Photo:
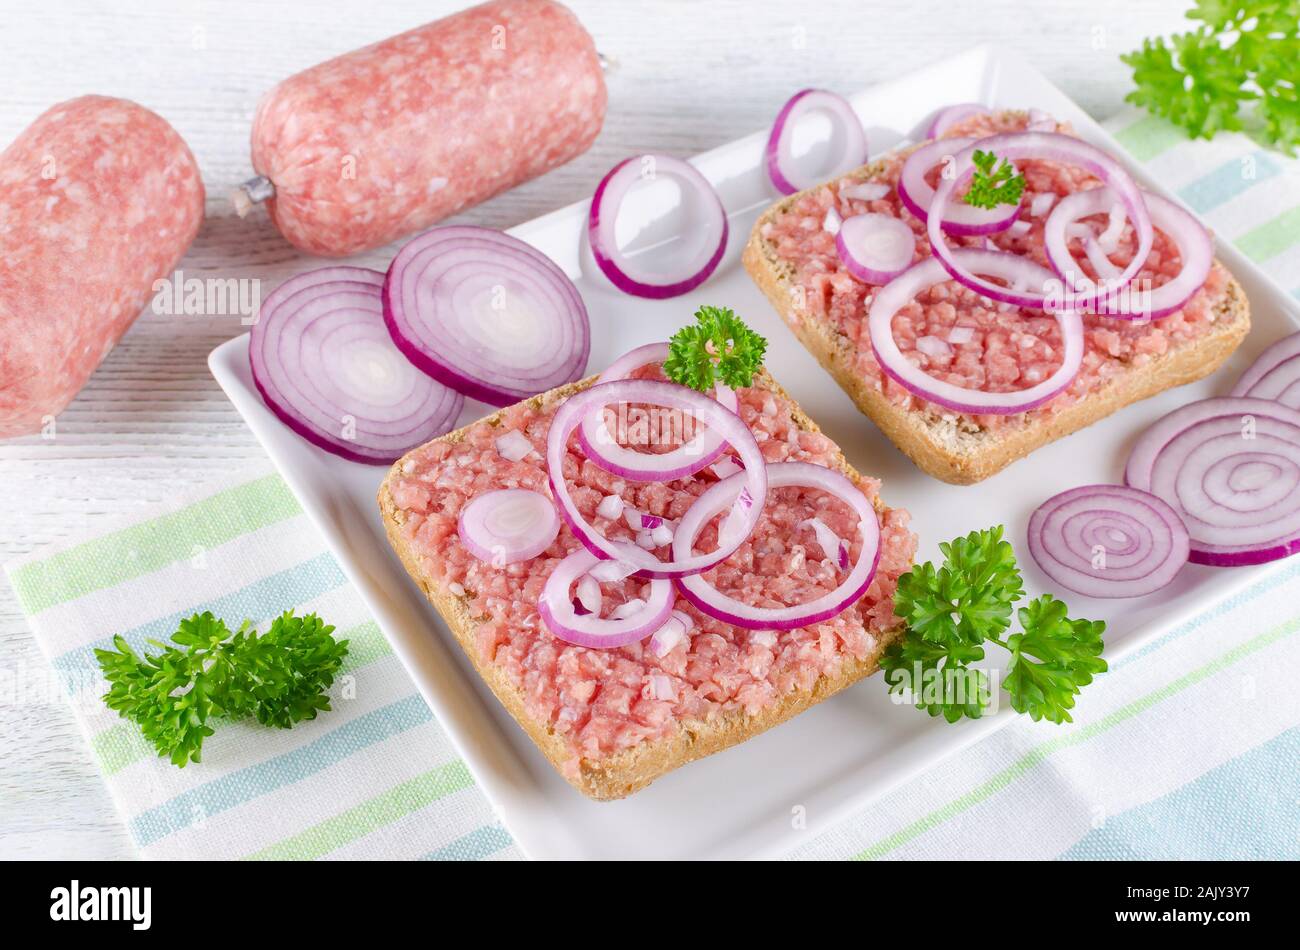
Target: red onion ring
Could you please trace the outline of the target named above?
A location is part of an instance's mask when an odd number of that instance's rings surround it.
[[[959,103],[938,109],[925,127],[923,138],[928,139],[939,139],[956,123],[971,116],[988,113],[987,107],[978,103]]]
[[[1137,234],[1138,245],[1134,256],[1112,286],[1099,287],[1092,295],[1081,294],[1068,301],[1071,309],[1082,311],[1095,306],[1099,294],[1108,299],[1135,278],[1148,258],[1153,242],[1153,227],[1142,194],[1132,179],[1116,161],[1096,147],[1069,135],[1050,132],[1022,132],[994,135],[974,143],[955,156],[953,177],[941,179],[930,208],[927,230],[932,252],[954,278],[968,287],[994,300],[1028,308],[1047,310],[1052,303],[1049,294],[1016,292],[981,279],[962,266],[947,242],[940,224],[958,189],[969,181],[974,171],[973,155],[976,148],[1006,160],[1037,159],[1069,163],[1086,169],[1112,188],[1124,206]]]
[[[903,205],[922,222],[927,222],[936,191],[927,183],[926,176],[938,163],[955,162],[955,156],[978,141],[973,138],[951,138],[935,140],[914,150],[904,162],[896,189]],[[960,236],[985,235],[1005,231],[1015,223],[1021,211],[1021,205],[1001,205],[989,210],[958,202],[944,213],[943,228],[947,233]]]
[[[927,258],[914,265],[889,284],[877,291],[868,312],[868,328],[873,351],[883,371],[917,396],[957,412],[975,414],[1013,414],[1027,411],[1045,403],[1065,389],[1077,374],[1082,362],[1085,341],[1081,316],[1072,310],[1054,313],[1060,327],[1065,348],[1061,366],[1046,380],[1028,389],[1009,393],[994,393],[960,387],[934,378],[909,361],[898,348],[892,334],[892,319],[899,310],[923,291],[950,278],[950,274],[936,258]],[[1003,252],[977,249],[958,249],[950,253],[965,270],[1032,284],[1055,279],[1051,272],[1028,259]]]
[[[1213,263],[1213,244],[1207,232],[1191,214],[1176,204],[1157,195],[1144,192],[1143,196],[1154,228],[1166,234],[1177,246],[1182,267],[1177,276],[1149,293],[1135,294],[1143,306],[1123,308],[1103,300],[1100,312],[1119,318],[1132,319],[1137,318],[1156,319],[1177,311],[1204,285]],[[1118,202],[1114,192],[1107,186],[1070,194],[1059,201],[1046,220],[1044,227],[1045,251],[1054,270],[1074,289],[1086,289],[1092,283],[1078,267],[1068,247],[1070,225],[1084,217],[1109,211]],[[1099,278],[1115,277],[1119,271],[1111,263],[1112,274],[1097,273]],[[1098,239],[1099,254],[1107,246]],[[1105,264],[1110,264],[1108,258],[1102,258]]]
[[[840,176],[866,163],[868,156],[867,140],[861,121],[850,103],[843,97],[830,91],[810,88],[799,91],[786,102],[775,119],[765,150],[767,172],[772,183],[781,194],[788,195]],[[789,135],[800,117],[814,111],[820,111],[830,116],[842,139],[840,151],[831,167],[814,173],[804,173],[796,168]]]
[[[858,515],[863,549],[849,574],[835,590],[806,604],[776,608],[751,607],[724,594],[698,574],[676,578],[679,592],[700,611],[723,622],[747,629],[787,630],[811,625],[834,617],[861,598],[874,578],[880,555],[880,532],[878,518],[870,502],[858,487],[840,472],[802,461],[767,464],[769,487],[803,487],[823,490],[846,502]],[[682,559],[690,557],[695,539],[709,520],[732,505],[743,488],[745,476],[737,474],[716,484],[699,497],[683,517],[673,543],[673,556]]]
[[[849,273],[864,283],[882,285],[895,278],[911,264],[916,248],[916,237],[912,230],[904,221],[886,214],[868,213],[849,217],[844,220],[836,236],[837,252]]]
[[[729,224],[724,206],[712,184],[690,163],[667,155],[655,154],[629,158],[615,166],[602,178],[593,196],[588,217],[588,237],[595,263],[615,287],[631,295],[653,299],[665,299],[689,292],[711,276],[721,261],[728,242]],[[691,201],[706,214],[707,221],[692,229],[689,238],[692,242],[689,266],[683,266],[681,274],[664,275],[641,268],[618,248],[616,226],[620,207],[628,194],[638,182],[651,179],[660,174],[675,178],[681,186],[683,201]]]
[[[590,326],[585,304],[573,283],[547,256],[519,239],[502,232],[474,226],[444,226],[431,229],[410,240],[391,262],[383,289],[384,317],[395,344],[417,368],[465,395],[502,407],[582,377],[590,351]]]
[[[1190,540],[1187,529],[1178,513],[1162,499],[1131,487],[1092,484],[1063,492],[1045,501],[1031,516],[1028,531],[1029,552],[1042,570],[1057,584],[1086,596],[1101,598],[1126,598],[1146,595],[1166,586],[1188,561]]]
[[[757,524],[767,495],[767,467],[756,440],[741,418],[705,395],[682,385],[652,380],[623,380],[597,384],[569,397],[556,411],[548,431],[547,460],[551,489],[561,516],[582,544],[599,558],[621,561],[635,567],[638,576],[658,578],[703,572],[735,551]],[[715,431],[738,453],[745,466],[744,478],[748,489],[737,498],[734,512],[736,536],[720,540],[719,548],[712,553],[662,562],[649,552],[626,544],[620,545],[599,535],[583,517],[569,493],[563,473],[563,463],[569,436],[590,413],[617,401],[645,403],[689,413]]]
[[[1162,498],[1181,515],[1191,536],[1191,562],[1223,566],[1258,564],[1284,557],[1300,550],[1300,412],[1269,401],[1246,397],[1221,397],[1184,405],[1158,420],[1136,443],[1125,470],[1125,483]]]
[[[552,500],[536,491],[515,488],[489,491],[476,496],[462,510],[458,519],[458,532],[462,545],[476,558],[497,567],[532,559],[547,550],[558,535],[561,523]]]
[[[599,558],[588,550],[577,549],[558,564],[548,578],[538,602],[539,615],[547,628],[557,638],[579,646],[602,649],[614,648],[642,640],[654,634],[670,616],[675,600],[673,585],[667,580],[657,579],[650,582],[650,594],[643,607],[626,617],[619,619],[605,619],[592,614],[577,614],[569,588],[599,562]]]
[[[316,446],[349,460],[369,464],[390,464],[411,449],[451,430],[464,404],[462,395],[419,373],[393,344],[384,326],[381,290],[383,275],[362,267],[334,266],[300,274],[283,283],[265,300],[250,333],[249,360],[254,383],[269,408],[289,427]]]
[[[579,432],[579,441],[588,457],[603,469],[615,475],[637,481],[668,481],[687,477],[704,468],[721,456],[727,447],[726,442],[712,429],[698,433],[688,442],[669,452],[658,454],[635,451],[620,445],[607,428],[602,407],[583,420]],[[636,369],[652,363],[663,363],[669,356],[669,343],[661,342],[638,347],[618,359],[599,376],[596,382],[603,383],[625,379]],[[738,402],[735,391],[720,382],[715,386],[715,397],[719,403],[733,413],[738,413]]]
[[[1291,409],[1300,409],[1300,333],[1294,333],[1277,341],[1264,350],[1238,381],[1229,395],[1275,400]]]

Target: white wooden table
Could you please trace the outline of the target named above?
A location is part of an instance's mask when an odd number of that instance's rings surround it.
[[[627,154],[652,148],[686,156],[765,126],[790,93],[810,84],[848,92],[978,43],[994,40],[1019,51],[1098,118],[1118,109],[1130,76],[1117,57],[1146,36],[1183,30],[1184,0],[913,0],[895,4],[844,0],[568,0],[605,53],[616,60],[605,129],[586,156],[463,215],[464,221],[505,228],[586,196],[604,171]],[[55,102],[90,92],[127,97],[155,109],[176,127],[197,155],[208,189],[207,220],[182,268],[191,275],[262,278],[265,291],[310,262],[281,239],[260,210],[239,221],[224,197],[227,187],[249,176],[248,133],[257,98],[278,80],[313,63],[450,13],[470,0],[220,0],[134,0],[127,2],[0,0],[0,146]],[[57,438],[0,441],[0,562],[85,529],[106,516],[141,510],[263,455],[208,373],[205,358],[214,346],[243,331],[238,317],[166,317],[145,313],[58,421]],[[0,690],[0,858],[129,858],[135,852],[7,585],[0,582],[0,683],[19,687]],[[357,262],[384,267],[392,252],[379,252]]]

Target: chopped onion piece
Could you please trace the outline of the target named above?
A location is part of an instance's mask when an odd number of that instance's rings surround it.
[[[969,342],[974,339],[975,328],[968,326],[955,326],[949,331],[948,342],[954,345],[961,345]]]
[[[577,598],[579,602],[589,613],[597,615],[601,613],[603,602],[603,596],[597,579],[589,573],[579,579],[576,589]]]
[[[611,611],[609,619],[614,620],[622,620],[635,615],[645,609],[646,605],[646,601],[639,598],[633,598],[619,605]]]
[[[827,211],[823,221],[823,230],[833,235],[838,234],[844,220],[835,207],[831,206]]]
[[[890,193],[890,186],[881,182],[864,181],[840,185],[839,194],[842,200],[855,200],[872,201],[882,199]]]
[[[516,429],[494,439],[499,456],[514,463],[520,461],[533,451],[533,446],[527,437]]]
[[[621,517],[625,504],[622,498],[617,495],[608,495],[603,498],[596,508],[597,515],[611,521],[616,520]]]
[[[578,615],[569,593],[570,585],[597,566],[598,558],[588,550],[578,549],[567,556],[554,568],[544,587],[538,602],[539,615],[547,629],[557,638],[576,645],[595,648],[613,648],[642,640],[661,627],[671,613],[675,597],[673,586],[668,580],[657,579],[650,582],[650,595],[636,612],[617,617],[602,618],[594,614]],[[618,614],[626,604],[613,611]]]

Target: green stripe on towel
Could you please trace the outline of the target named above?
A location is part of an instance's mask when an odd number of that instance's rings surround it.
[[[1181,142],[1186,141],[1186,135],[1177,127],[1159,117],[1148,115],[1116,133],[1115,137],[1124,148],[1139,161],[1147,162]]]
[[[1233,243],[1245,254],[1258,263],[1278,255],[1300,241],[1300,205],[1290,209],[1236,238]]]
[[[83,543],[45,559],[24,564],[11,572],[11,582],[28,615],[152,572],[256,530],[299,514],[300,507],[278,475],[270,475],[215,494],[184,508]]]
[[[463,762],[454,761],[398,785],[341,813],[246,857],[246,860],[309,860],[318,858],[453,793],[472,786],[472,780]]]

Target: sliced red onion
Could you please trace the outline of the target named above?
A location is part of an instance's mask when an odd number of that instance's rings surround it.
[[[928,183],[926,175],[937,165],[946,166],[940,177],[941,184],[955,169],[956,157],[978,140],[971,138],[938,139],[918,148],[909,155],[902,168],[897,188],[900,199],[912,214],[923,222],[927,222],[936,192]],[[985,235],[1005,231],[1016,221],[1020,212],[1020,205],[1001,205],[989,210],[962,203],[955,203],[944,211],[943,231],[960,236]]]
[[[1293,409],[1300,409],[1300,357],[1300,333],[1295,333],[1277,341],[1265,349],[1241,377],[1232,390],[1231,395],[1275,400]]]
[[[520,461],[533,451],[532,443],[525,435],[517,430],[512,430],[498,437],[494,441],[498,454],[508,461],[515,462]]]
[[[381,291],[383,275],[361,267],[335,266],[299,274],[279,286],[264,302],[250,335],[249,356],[253,381],[269,408],[289,427],[316,446],[349,460],[370,464],[389,464],[413,448],[451,430],[464,403],[460,394],[418,372],[393,344],[384,325]]]
[[[836,247],[841,261],[854,277],[868,284],[884,284],[895,278],[911,263],[916,247],[916,238],[911,228],[902,220],[886,214],[868,213],[851,217],[843,221],[836,238]]]
[[[882,182],[861,181],[863,182],[842,183],[839,188],[839,195],[842,200],[855,200],[872,201],[881,199],[887,196],[891,190],[889,185]]]
[[[600,558],[621,559],[635,565],[641,577],[672,577],[703,571],[729,556],[744,541],[758,520],[768,492],[765,460],[751,431],[739,417],[703,394],[677,384],[651,380],[622,380],[596,384],[569,397],[555,412],[548,435],[547,462],[552,492],[562,517],[582,544]],[[584,519],[570,495],[562,471],[569,436],[589,414],[618,401],[650,404],[687,413],[713,430],[738,453],[745,465],[743,476],[748,490],[736,504],[742,510],[743,534],[722,544],[712,553],[662,562],[649,553],[626,544],[622,547],[598,534]]]
[[[1176,204],[1157,195],[1142,193],[1152,226],[1167,235],[1177,247],[1181,264],[1178,275],[1150,292],[1133,292],[1129,307],[1119,307],[1120,300],[1104,302],[1099,312],[1122,318],[1160,318],[1179,309],[1206,283],[1213,261],[1213,245],[1210,236],[1191,214]],[[1044,224],[1044,244],[1049,261],[1058,274],[1076,289],[1088,288],[1092,283],[1077,266],[1067,244],[1076,221],[1094,214],[1110,213],[1110,221],[1105,232],[1097,237],[1087,228],[1084,237],[1085,251],[1103,283],[1114,285],[1123,278],[1120,271],[1104,254],[1116,247],[1126,221],[1122,207],[1109,187],[1101,187],[1074,193],[1062,199]]]
[[[1000,160],[1039,159],[1073,164],[1095,175],[1111,188],[1124,206],[1137,234],[1137,250],[1119,278],[1105,286],[1075,293],[1068,303],[1073,310],[1084,311],[1113,296],[1137,276],[1147,259],[1153,245],[1153,227],[1143,195],[1127,172],[1112,158],[1090,144],[1068,135],[1052,132],[1021,132],[994,135],[967,146],[955,157],[953,175],[942,178],[931,203],[927,229],[933,255],[962,284],[997,301],[1035,309],[1058,309],[1062,301],[1053,302],[1050,291],[1032,292],[1010,290],[982,279],[961,264],[939,225],[951,206],[956,206],[955,192],[969,181],[974,171],[973,154],[976,149],[994,154]]]
[[[801,487],[824,490],[845,502],[858,514],[861,554],[846,578],[835,590],[806,604],[776,608],[761,608],[750,606],[723,594],[698,574],[677,578],[678,589],[684,597],[703,613],[730,624],[749,629],[785,630],[808,626],[834,617],[860,599],[873,580],[880,553],[880,534],[878,518],[870,502],[860,489],[838,471],[801,461],[768,464],[768,482],[771,487]],[[737,475],[711,486],[682,517],[674,543],[674,554],[679,560],[688,557],[701,530],[715,516],[731,507],[744,488],[744,476]]]
[[[731,458],[727,458],[712,465],[711,469],[718,478],[723,479],[739,472],[744,468]]]
[[[1146,595],[1166,586],[1189,560],[1189,533],[1178,513],[1161,498],[1128,486],[1092,485],[1068,490],[1047,500],[1031,516],[1028,531],[1029,551],[1042,570],[1056,583],[1078,593],[1097,598],[1128,598]]]
[[[579,615],[575,610],[568,590],[576,581],[597,565],[598,558],[588,550],[580,549],[570,554],[557,565],[547,580],[538,603],[539,614],[547,629],[557,638],[579,646],[598,648],[613,648],[642,640],[660,628],[671,613],[675,597],[673,586],[668,580],[651,580],[649,597],[635,612],[616,618],[605,619],[593,614]]]
[[[1024,412],[1043,404],[1065,389],[1077,374],[1082,363],[1084,344],[1083,323],[1078,313],[1071,311],[1054,313],[1061,328],[1064,350],[1062,365],[1047,379],[1027,389],[1005,393],[988,392],[960,387],[932,377],[906,358],[898,348],[892,333],[892,319],[899,310],[923,291],[950,278],[949,273],[936,258],[927,258],[914,265],[895,280],[877,292],[868,313],[868,327],[874,353],[884,372],[917,396],[958,412],[976,414],[1010,414]],[[1051,272],[1026,258],[1002,252],[970,249],[949,252],[966,271],[1039,286],[1054,278]]]
[[[560,520],[551,500],[538,492],[522,489],[504,489],[485,492],[477,496],[462,509],[458,521],[458,534],[463,545],[473,556],[496,567],[531,559],[546,551],[554,541],[560,529]]]
[[[1027,130],[1033,132],[1052,132],[1056,130],[1057,126],[1057,122],[1050,114],[1038,109],[1030,109],[1028,113],[1028,121]]]
[[[384,285],[384,317],[394,343],[418,368],[463,394],[501,407],[582,377],[590,350],[590,325],[585,305],[573,282],[546,255],[515,237],[492,229],[467,225],[436,227],[409,240],[392,261]]]
[[[638,615],[646,608],[647,604],[645,600],[638,598],[634,598],[616,606],[609,616],[609,620],[621,620]]]
[[[664,623],[653,635],[649,644],[651,652],[658,658],[662,658],[672,651],[690,632],[695,627],[695,622],[691,616],[680,610],[673,610],[668,618]]]
[[[706,467],[723,454],[727,447],[720,435],[712,429],[696,433],[692,439],[671,451],[662,453],[641,452],[622,446],[606,426],[604,408],[600,407],[580,426],[579,441],[588,457],[603,469],[618,476],[638,481],[668,481],[686,477]],[[661,363],[669,357],[669,346],[667,342],[648,344],[634,349],[618,359],[598,377],[598,384],[626,379],[634,370],[653,363]],[[738,398],[733,390],[719,382],[715,388],[715,396],[719,404],[734,414],[739,410]]]
[[[631,544],[621,541],[611,543],[613,548],[620,553],[614,559],[600,560],[598,564],[589,571],[590,575],[598,581],[611,583],[620,581],[636,573],[638,567],[628,558],[627,553],[636,550]]]
[[[631,295],[653,299],[665,299],[689,292],[711,276],[722,259],[728,241],[729,227],[725,209],[713,185],[690,163],[667,155],[655,154],[629,158],[612,168],[600,182],[593,196],[588,217],[588,237],[595,262],[614,286]],[[702,220],[682,239],[690,242],[686,262],[679,273],[664,274],[645,267],[619,249],[616,233],[617,220],[623,201],[637,184],[661,175],[674,179],[680,185],[683,203],[689,203]]]
[[[867,139],[861,122],[849,101],[835,93],[818,89],[803,89],[787,101],[778,114],[770,133],[766,148],[766,165],[769,177],[779,192],[788,195],[838,177],[866,163],[868,156]],[[830,117],[835,128],[831,145],[839,145],[829,166],[817,169],[801,169],[792,151],[792,133],[799,120],[810,112],[822,112]]]
[[[942,108],[936,111],[925,128],[923,137],[927,139],[937,139],[944,135],[953,125],[962,120],[975,115],[985,114],[989,111],[986,106],[978,103],[959,103]]]
[[[1300,412],[1267,400],[1247,397],[1223,397],[1187,404],[1164,416],[1142,435],[1132,450],[1125,472],[1125,483],[1163,498],[1183,519],[1191,536],[1191,562],[1225,566],[1257,564],[1285,557],[1300,550]]]
[[[1032,217],[1043,217],[1050,211],[1060,196],[1053,192],[1043,192],[1034,196],[1030,203],[1029,211]]]

